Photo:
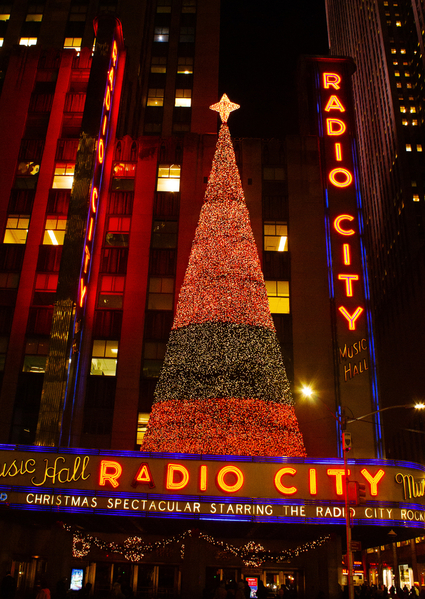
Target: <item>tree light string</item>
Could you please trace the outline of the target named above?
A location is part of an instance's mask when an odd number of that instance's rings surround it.
[[[177,306],[176,313],[155,395],[153,408],[141,449],[152,452],[198,453],[224,455],[305,456],[305,449],[294,410],[292,397],[269,305],[264,279],[236,162],[228,125],[222,123],[203,204]]]
[[[330,539],[330,535],[323,536],[293,548],[276,551],[265,549],[263,545],[252,540],[240,547],[216,538],[197,529],[189,530],[174,536],[153,542],[146,542],[139,536],[129,537],[122,543],[104,541],[96,536],[73,530],[72,526],[63,523],[64,530],[73,533],[73,558],[84,559],[88,554],[93,546],[104,551],[122,555],[127,560],[136,563],[142,561],[145,555],[154,552],[172,544],[180,544],[180,558],[184,560],[185,550],[185,538],[198,538],[220,549],[241,559],[246,567],[258,567],[267,562],[277,563],[290,561],[302,554],[320,547]]]

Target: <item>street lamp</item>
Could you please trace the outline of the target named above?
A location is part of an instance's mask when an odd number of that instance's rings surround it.
[[[311,386],[305,385],[301,389],[301,394],[307,398],[317,397],[322,403],[339,425],[341,432],[341,437],[344,462],[345,492],[345,509],[346,531],[347,558],[348,574],[348,583],[349,599],[354,599],[353,561],[353,557],[351,547],[351,522],[349,509],[348,484],[347,452],[351,449],[351,434],[346,432],[346,425],[362,420],[370,416],[389,410],[402,408],[425,409],[425,403],[405,404],[385,407],[357,417],[347,420],[344,407],[341,408],[341,417],[334,413],[320,397],[315,392]]]

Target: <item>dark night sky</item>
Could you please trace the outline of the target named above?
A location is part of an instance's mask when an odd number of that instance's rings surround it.
[[[220,95],[226,92],[231,101],[241,104],[241,109],[233,113],[229,121],[232,135],[238,137],[272,137],[298,131],[296,80],[296,63],[300,54],[327,54],[328,49],[324,0],[221,0],[221,11],[222,19],[220,57]]]

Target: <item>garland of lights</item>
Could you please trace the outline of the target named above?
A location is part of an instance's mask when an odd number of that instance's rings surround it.
[[[93,545],[102,550],[122,555],[129,561],[137,563],[142,561],[144,556],[171,544],[180,543],[180,556],[183,561],[185,553],[185,547],[184,540],[191,537],[200,539],[241,559],[246,567],[258,567],[267,562],[277,563],[290,561],[302,554],[319,547],[330,539],[330,535],[324,536],[294,548],[284,550],[277,552],[265,549],[261,544],[251,541],[240,547],[231,544],[217,539],[198,530],[188,530],[181,534],[155,542],[144,542],[140,536],[129,537],[122,543],[108,542],[91,535],[73,531],[73,547],[72,551],[73,557],[82,559],[87,556]],[[64,523],[63,528],[72,533],[72,527]]]
[[[269,305],[264,279],[237,166],[229,129],[225,122],[230,112],[239,107],[226,97],[210,108],[219,112],[223,120],[188,265],[180,292],[176,313],[155,395],[151,416],[141,449],[150,452],[169,452],[223,455],[306,456],[305,449],[295,414],[293,401]]]

